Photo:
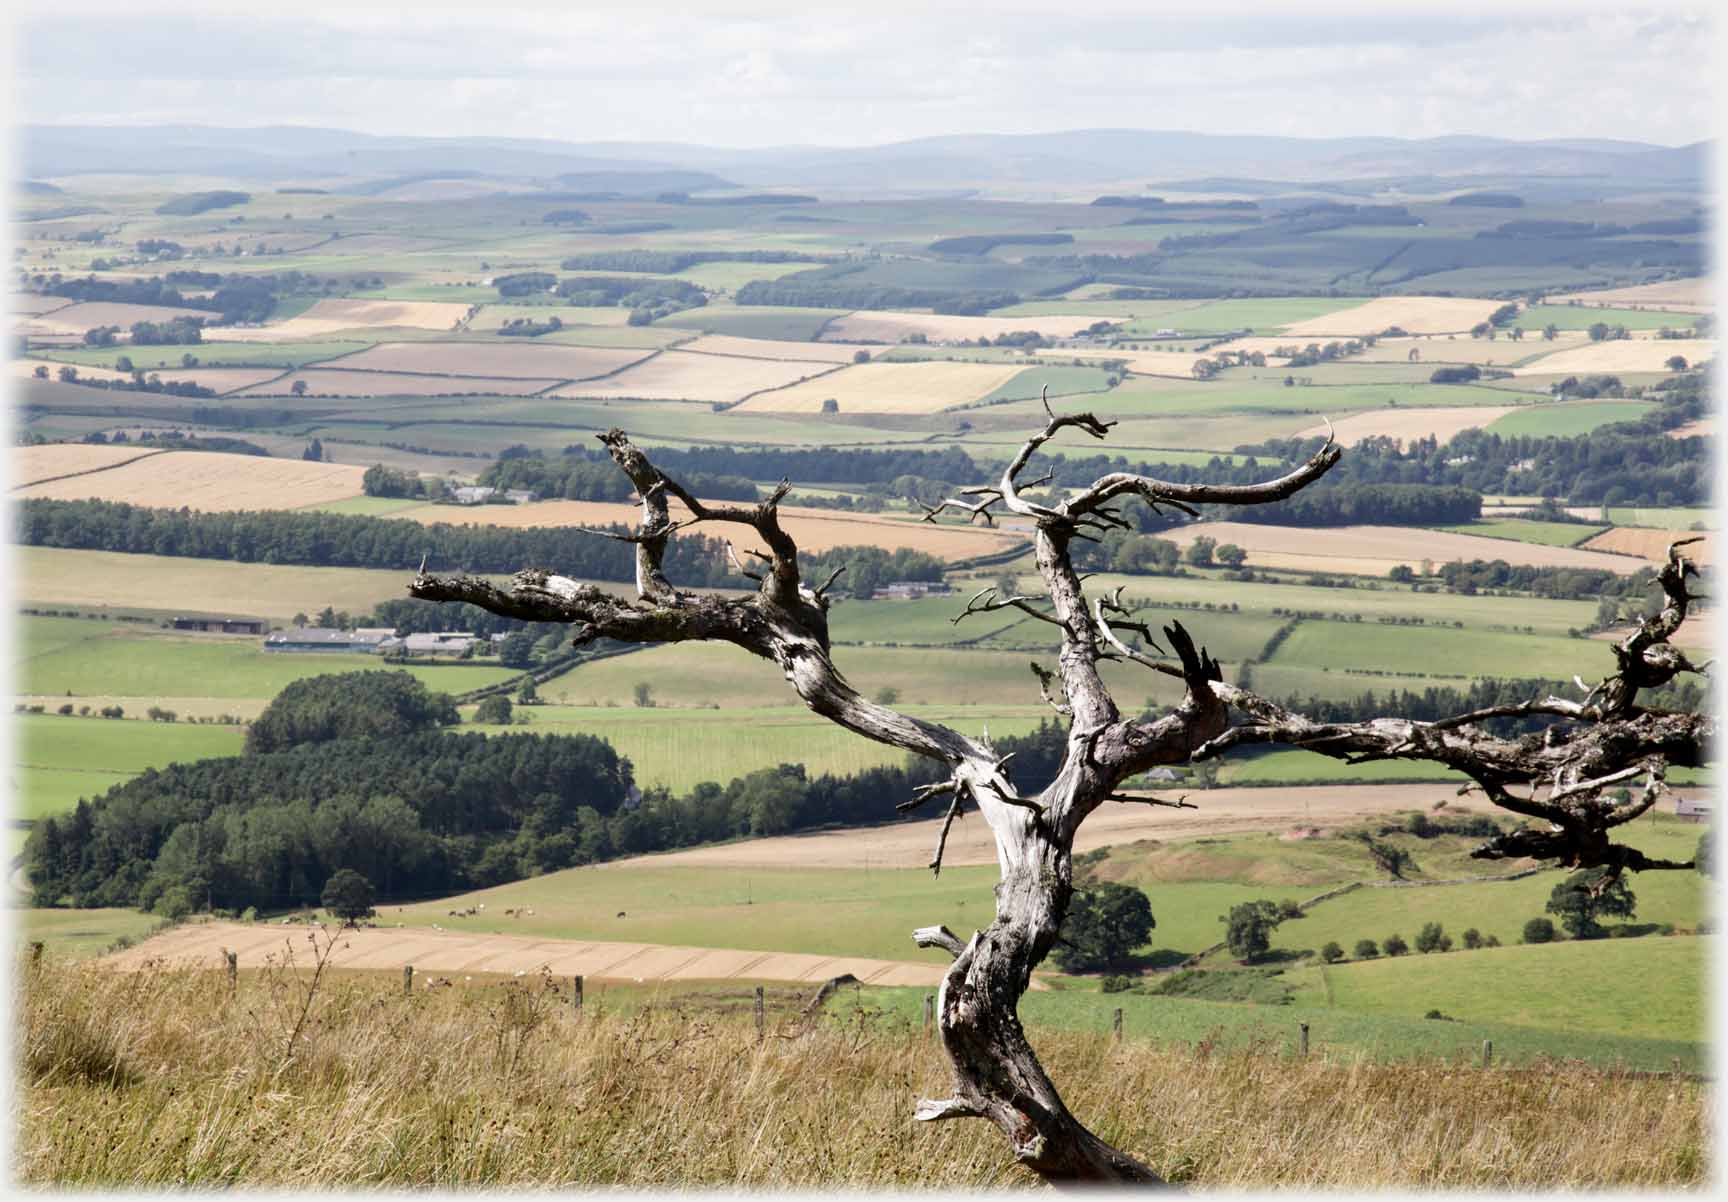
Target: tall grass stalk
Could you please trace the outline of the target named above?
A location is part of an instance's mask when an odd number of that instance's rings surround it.
[[[835,1000],[824,1017],[806,1025],[791,998],[760,1044],[747,1009],[711,995],[575,1014],[555,981],[542,977],[423,986],[406,998],[395,977],[326,975],[286,1067],[281,1056],[294,1008],[272,1006],[269,974],[244,974],[233,998],[224,972],[161,967],[128,974],[52,960],[19,978],[21,1109],[16,1171],[27,1184],[96,1187],[193,1186],[815,1186],[998,1187],[1036,1184],[1009,1160],[998,1133],[980,1122],[915,1125],[910,1112],[917,1096],[944,1096],[946,1066],[912,1024]],[[1699,1185],[1705,1178],[1706,1086],[1567,1068],[1549,1074],[1286,1057],[1276,1051],[1157,1045],[1033,1030],[1041,1054],[1077,1115],[1171,1179],[1216,1187],[1657,1187]]]

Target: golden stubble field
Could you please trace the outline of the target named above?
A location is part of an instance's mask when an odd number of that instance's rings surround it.
[[[296,384],[304,383],[309,396],[368,397],[394,396],[406,397],[474,396],[478,395],[531,396],[556,386],[561,380],[555,377],[538,379],[445,375],[407,374],[373,370],[348,370],[332,368],[307,368],[238,391],[239,396],[291,396]]]
[[[1162,535],[1185,548],[1202,535],[1223,544],[1234,543],[1249,552],[1249,566],[1347,573],[1383,577],[1391,567],[1402,563],[1419,571],[1424,560],[1436,565],[1459,560],[1503,560],[1509,563],[1541,567],[1597,568],[1627,575],[1643,565],[1630,556],[1422,529],[1371,525],[1311,529],[1230,522],[1201,522],[1179,527]]]
[[[1654,339],[1620,339],[1584,344],[1543,357],[1513,371],[1518,376],[1537,374],[1582,374],[1637,372],[1664,372],[1669,358],[1681,356],[1693,367],[1715,359],[1717,339],[1658,340]]]
[[[667,350],[605,379],[568,385],[549,394],[559,398],[630,399],[732,403],[758,392],[779,388],[837,369],[827,362],[785,360]]]
[[[1668,547],[1675,540],[1698,536],[1691,533],[1631,527],[1617,527],[1600,533],[1583,544],[1584,549],[1639,557],[1659,566],[1667,561]],[[1684,548],[1684,553],[1702,566],[1712,565],[1715,558],[1715,543],[1720,536],[1713,534]]]
[[[55,464],[89,464],[81,453],[94,448],[73,444],[26,448],[25,452],[71,452],[63,456],[51,454],[35,455],[32,470],[44,482],[12,490],[18,499],[105,500],[159,508],[188,508],[210,512],[296,508],[361,496],[364,467],[210,452],[169,451],[121,460],[98,470],[74,467],[82,475],[69,475],[53,470]],[[62,474],[61,480],[43,478]]]
[[[1284,328],[1285,336],[1295,338],[1347,337],[1377,334],[1395,325],[1411,334],[1464,333],[1487,318],[1505,302],[1470,298],[1427,296],[1396,296],[1376,298],[1365,303],[1292,324]]]
[[[1605,307],[1628,307],[1641,306],[1651,309],[1688,313],[1703,313],[1712,311],[1715,295],[1714,279],[1706,276],[1663,281],[1619,288],[1591,290],[1547,296],[1547,303],[1562,304],[1575,300],[1587,305]]]
[[[836,373],[752,397],[737,407],[738,412],[771,412],[819,414],[826,400],[835,399],[841,414],[928,414],[979,400],[1018,375],[1025,365],[930,360],[915,362],[873,362],[846,367]]]
[[[68,476],[108,470],[133,461],[164,453],[157,449],[147,449],[123,446],[67,443],[15,448],[11,452],[11,466],[12,492],[17,493],[34,485]]]
[[[301,314],[285,321],[257,326],[216,327],[205,332],[209,341],[278,341],[321,337],[343,330],[405,328],[443,331],[452,330],[467,317],[472,307],[465,303],[351,299],[324,299],[318,301]]]
[[[1036,331],[1048,337],[1066,338],[1086,329],[1100,319],[1090,315],[1055,315],[988,317],[960,316],[891,311],[858,311],[833,320],[822,331],[822,340],[835,342],[854,341],[898,343],[911,334],[922,334],[931,342],[956,342],[962,339],[992,338],[1018,331]]]

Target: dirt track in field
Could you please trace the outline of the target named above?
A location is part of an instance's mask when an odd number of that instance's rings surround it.
[[[935,986],[945,971],[941,964],[880,960],[871,958],[524,937],[498,934],[472,934],[379,926],[344,933],[329,962],[332,968],[391,971],[413,966],[417,983],[436,977],[477,973],[533,973],[545,967],[558,976],[581,975],[588,979],[642,982],[740,979],[818,983],[847,972],[872,985]],[[224,949],[235,951],[240,969],[256,969],[283,962],[290,946],[297,966],[310,966],[312,950],[306,926],[217,922],[181,926],[100,961],[111,968],[133,971],[157,961],[221,967]]]

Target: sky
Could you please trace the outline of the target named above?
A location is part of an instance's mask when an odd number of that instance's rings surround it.
[[[1714,134],[1717,36],[1706,4],[1605,5],[1592,0],[1361,4],[1090,0],[1082,5],[1004,0],[993,3],[611,3],[477,5],[96,3],[33,4],[14,20],[15,121],[66,124],[312,125],[380,134],[521,136],[576,141],[663,141],[734,147],[874,145],[934,134],[1040,132],[1102,127],[1293,135],[1593,137],[1682,145]]]

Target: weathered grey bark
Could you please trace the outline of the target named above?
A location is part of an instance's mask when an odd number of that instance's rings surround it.
[[[1066,428],[1103,439],[1111,425],[1087,414],[1051,416],[1043,430],[1028,440],[995,485],[966,490],[975,501],[948,500],[926,510],[928,520],[953,507],[989,521],[996,506],[1033,521],[1043,598],[975,596],[966,612],[1017,607],[1058,627],[1058,671],[1033,666],[1044,698],[1070,721],[1065,758],[1054,780],[1033,797],[1020,796],[1008,772],[1008,760],[982,740],[862,698],[832,662],[827,625],[827,585],[812,589],[800,579],[795,546],[777,520],[785,482],[757,507],[707,507],[657,470],[620,430],[599,437],[640,494],[644,520],[635,535],[638,599],[629,602],[543,570],[523,571],[506,590],[477,579],[419,574],[409,588],[416,598],[474,603],[500,615],[573,624],[577,645],[601,637],[633,642],[721,640],[773,661],[810,709],[861,735],[939,761],[951,771],[944,783],[921,788],[902,810],[945,796],[948,812],[931,867],[939,871],[948,825],[965,806],[976,807],[994,834],[1000,873],[994,921],[964,941],[942,927],[923,928],[913,936],[921,946],[942,947],[955,958],[939,992],[940,1031],[955,1078],[951,1097],[919,1103],[914,1114],[923,1121],[983,1116],[1003,1131],[1018,1161],[1053,1182],[1158,1183],[1152,1169],[1098,1139],[1071,1115],[1037,1059],[1016,1016],[1016,1004],[1055,939],[1072,894],[1071,846],[1080,823],[1131,775],[1245,741],[1295,741],[1320,749],[1362,740],[1352,754],[1408,745],[1451,752],[1460,766],[1474,754],[1496,763],[1514,753],[1460,725],[1391,723],[1364,725],[1360,734],[1315,726],[1221,680],[1220,669],[1177,621],[1161,632],[1173,653],[1156,658],[1125,643],[1119,629],[1153,640],[1151,628],[1131,621],[1115,597],[1086,598],[1068,552],[1071,540],[1129,524],[1109,506],[1128,497],[1193,513],[1192,504],[1259,504],[1287,497],[1326,473],[1341,454],[1330,441],[1301,468],[1255,486],[1178,485],[1121,472],[1048,506],[1020,496],[1019,476],[1039,448]],[[682,593],[661,569],[667,538],[698,521],[751,526],[769,549],[755,595],[739,599]],[[1172,711],[1148,722],[1123,717],[1102,680],[1098,663],[1107,659],[1130,660],[1183,681],[1184,698]],[[1659,729],[1684,743],[1683,720],[1642,719],[1628,712],[1614,721],[1652,725],[1624,734],[1646,748]],[[1228,729],[1231,705],[1251,715],[1258,724]],[[675,498],[691,516],[674,522],[668,503]],[[1648,640],[1636,653],[1650,663]]]

